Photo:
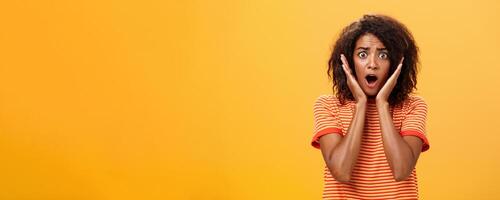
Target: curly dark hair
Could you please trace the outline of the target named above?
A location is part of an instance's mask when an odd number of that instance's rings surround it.
[[[340,102],[344,104],[346,100],[355,100],[347,84],[346,76],[341,66],[342,63],[340,58],[341,54],[345,55],[352,72],[355,74],[353,57],[355,44],[359,37],[367,33],[374,34],[385,46],[389,53],[390,66],[389,71],[389,77],[395,71],[400,60],[404,56],[402,68],[396,84],[389,97],[388,101],[391,106],[399,104],[406,100],[416,87],[418,70],[417,65],[419,63],[418,56],[418,48],[410,31],[401,23],[391,17],[383,15],[364,15],[362,18],[352,23],[343,29],[334,45],[328,64],[328,77],[333,80],[333,90]]]

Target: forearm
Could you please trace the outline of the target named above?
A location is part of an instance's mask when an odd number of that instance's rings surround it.
[[[393,122],[389,109],[389,104],[386,102],[381,103],[377,101],[377,108],[379,116],[380,122],[380,129],[381,129],[385,155],[392,170],[395,180],[398,181],[405,180],[412,171],[415,165],[415,160],[416,160],[411,148],[408,144],[398,132],[395,128]]]
[[[341,142],[339,143],[337,147],[333,149],[329,159],[331,171],[338,181],[346,182],[350,180],[352,170],[355,166],[360,149],[364,126],[366,111],[366,101],[359,101],[356,105],[355,113],[347,132],[346,136],[342,138]]]

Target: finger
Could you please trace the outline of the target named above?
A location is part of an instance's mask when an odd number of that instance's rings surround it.
[[[402,63],[400,63],[397,67],[396,69],[390,78],[391,79],[397,79],[399,77],[402,67]]]
[[[351,72],[347,61],[344,55],[342,53],[341,56],[342,65],[344,69],[344,71],[349,72],[347,73],[352,74],[352,72]]]
[[[398,76],[401,71],[403,64],[404,57],[403,57],[400,62],[400,63],[397,68],[396,71],[398,72]]]
[[[353,75],[351,71],[346,65],[342,64],[342,67],[348,80],[354,79]]]
[[[348,66],[348,63],[344,54],[341,54],[341,60],[344,65]]]
[[[399,64],[396,69],[392,74],[387,80],[387,82],[392,82],[396,81],[394,79],[396,79],[397,81],[397,79],[399,75],[401,70],[401,66],[403,65]]]
[[[396,74],[395,78],[399,77],[400,73],[401,73],[402,65],[399,65],[397,69],[396,70]]]
[[[344,64],[341,64],[341,65],[346,76],[348,80],[352,77],[351,76],[350,72]]]

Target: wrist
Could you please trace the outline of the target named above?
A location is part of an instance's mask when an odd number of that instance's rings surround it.
[[[356,101],[355,105],[356,109],[359,109],[366,108],[367,102],[367,100],[365,99],[358,99],[358,101]]]
[[[367,99],[365,98],[360,98],[356,100],[356,105],[366,105],[367,101]]]
[[[363,97],[357,97],[356,100],[356,104],[366,104],[367,100],[367,97],[365,96],[361,96]]]
[[[377,100],[376,103],[377,108],[380,109],[388,108],[389,107],[389,103],[386,101]]]

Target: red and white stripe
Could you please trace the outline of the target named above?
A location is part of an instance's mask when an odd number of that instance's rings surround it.
[[[377,109],[374,101],[368,101],[364,131],[359,156],[356,164],[352,172],[350,183],[342,183],[335,180],[332,176],[327,166],[324,167],[324,178],[323,199],[327,200],[340,199],[418,199],[418,185],[416,172],[415,168],[406,180],[398,182],[394,180],[391,170],[384,152]],[[336,97],[332,95],[322,95],[316,99],[314,106],[314,132],[311,145],[316,148],[320,149],[319,138],[326,134],[338,134],[345,135],[352,119],[354,114],[355,102],[349,100],[342,106]],[[425,126],[427,110],[427,105],[421,97],[417,96],[410,96],[403,104],[396,107],[391,107],[390,110],[395,128],[399,131],[402,136],[409,135],[413,135],[421,138],[424,144],[422,148],[422,152],[429,150],[429,143],[425,134]]]

